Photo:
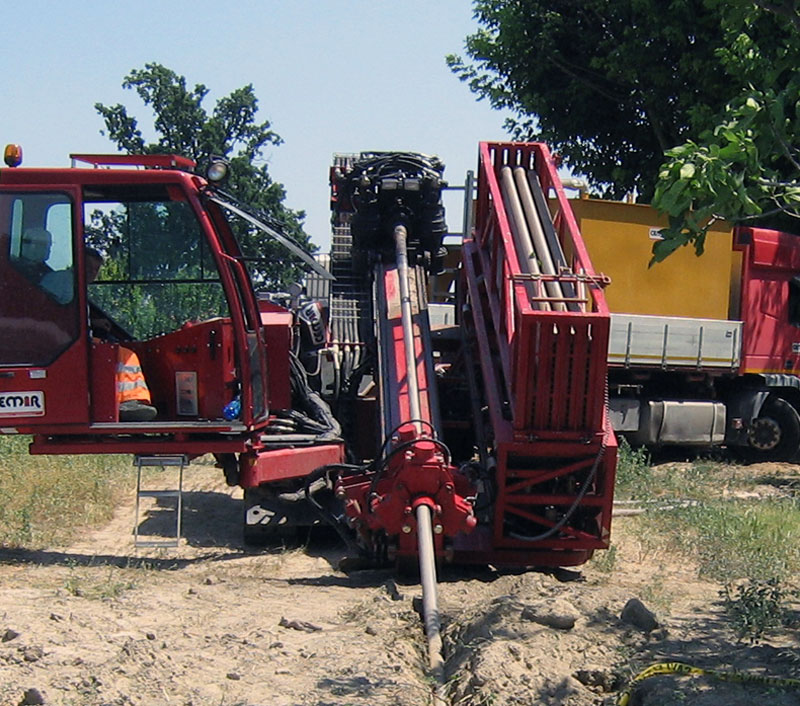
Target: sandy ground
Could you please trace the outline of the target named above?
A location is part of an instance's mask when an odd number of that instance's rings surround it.
[[[247,550],[240,541],[241,508],[238,493],[226,487],[217,468],[192,465],[186,474],[184,502],[184,540],[178,549],[135,549],[133,544],[134,500],[119,507],[113,522],[66,549],[27,551],[0,549],[0,704],[243,706],[421,705],[430,703],[432,683],[425,673],[424,638],[415,605],[419,587],[397,580],[391,571],[368,570],[343,573],[336,568],[343,553],[337,545],[318,539],[299,549]],[[692,567],[676,557],[649,555],[633,535],[631,518],[617,518],[612,532],[617,551],[611,572],[600,558],[578,571],[514,573],[443,569],[439,589],[444,628],[448,702],[465,706],[513,704],[613,705],[632,674],[654,662],[682,661],[710,669],[734,669],[781,677],[800,677],[800,641],[797,630],[785,629],[758,645],[738,644],[721,610],[717,586],[699,581]],[[800,691],[772,686],[721,682],[706,676],[661,675],[644,681],[633,691],[629,705],[697,704],[707,706],[800,704]],[[658,624],[646,630],[620,619],[629,599],[638,597],[654,614]],[[141,531],[155,531],[166,518],[157,511],[143,513]]]

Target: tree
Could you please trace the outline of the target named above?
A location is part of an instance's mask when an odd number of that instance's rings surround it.
[[[154,115],[153,126],[157,134],[156,142],[146,142],[136,119],[121,105],[108,106],[98,103],[94,106],[105,122],[104,133],[123,151],[130,153],[176,153],[193,159],[201,168],[213,156],[225,157],[231,164],[231,176],[224,188],[241,201],[261,211],[279,224],[285,234],[307,250],[312,250],[309,236],[302,229],[303,212],[290,210],[284,205],[285,191],[280,183],[273,181],[263,160],[264,148],[281,144],[282,140],[272,129],[268,121],[257,123],[258,102],[251,84],[235,90],[217,101],[210,115],[202,105],[209,91],[202,83],[189,90],[184,77],[157,63],[149,63],[142,69],[133,70],[124,78],[123,87],[134,90]],[[233,224],[247,257],[259,257],[259,262],[251,264],[251,273],[257,286],[274,290],[282,288],[299,278],[302,272],[280,245],[253,231],[244,224]]]
[[[466,52],[473,61],[470,65],[457,55],[446,58],[451,68],[481,98],[488,99],[494,107],[511,109],[517,116],[507,124],[515,139],[541,139],[563,157],[565,166],[588,177],[591,185],[606,197],[619,198],[635,189],[641,201],[649,201],[664,151],[705,127],[731,96],[731,78],[717,72],[716,52],[724,46],[718,3],[701,0],[475,0],[474,13],[483,28],[466,39]]]
[[[720,110],[758,75],[762,62],[750,61],[746,52],[729,47],[745,27],[764,59],[779,57],[788,29],[798,20],[794,0],[752,2],[739,0],[475,0],[475,15],[484,28],[467,38],[466,47],[473,65],[454,55],[447,58],[451,67],[477,94],[497,107],[511,108],[518,115],[508,123],[516,139],[544,139],[564,157],[565,165],[588,176],[591,184],[607,196],[617,198],[635,189],[640,201],[650,201],[664,151],[713,126]]]
[[[738,3],[730,13],[726,34],[730,48],[720,53],[720,58],[729,73],[736,73],[746,79],[745,87],[731,100],[714,126],[701,134],[697,140],[688,140],[667,152],[667,159],[660,172],[653,205],[670,215],[670,227],[662,232],[664,239],[654,246],[654,261],[662,260],[681,246],[692,244],[698,254],[702,254],[707,230],[717,220],[724,219],[734,223],[749,223],[797,231],[800,217],[800,80],[796,68],[800,63],[800,13],[794,0],[776,2]]]

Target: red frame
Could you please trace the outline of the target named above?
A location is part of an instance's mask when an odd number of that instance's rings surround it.
[[[610,317],[602,289],[602,280],[594,271],[547,146],[540,143],[480,143],[478,185],[474,237],[466,239],[462,251],[464,284],[461,295],[468,293],[495,445],[497,494],[491,538],[482,533],[458,538],[455,551],[464,561],[473,550],[475,559],[515,565],[527,563],[562,565],[582,563],[595,549],[608,547],[616,460],[616,441],[606,414],[607,351]],[[544,193],[556,197],[555,230],[575,275],[556,275],[552,278],[579,283],[587,292],[582,311],[544,311],[534,307],[529,282],[522,274],[499,184],[500,170],[506,166],[536,169]],[[566,509],[578,503],[573,518],[580,519],[581,527],[568,522],[555,536],[535,541],[516,538],[508,531],[515,518],[528,519],[545,528],[554,524],[533,508],[549,506]],[[553,483],[587,483],[587,493],[552,491]],[[548,299],[543,286],[535,295],[537,302]]]
[[[73,160],[97,166],[142,166],[148,168],[178,169],[191,170],[197,165],[192,159],[173,154],[145,154],[141,155],[117,154],[73,154],[69,158]]]
[[[380,265],[376,267],[375,298],[379,329],[380,363],[381,426],[385,434],[392,433],[392,438],[385,440],[388,446],[385,466],[376,478],[362,474],[341,479],[337,488],[346,496],[345,511],[355,527],[365,534],[380,530],[397,539],[396,556],[412,556],[417,554],[417,533],[415,510],[419,504],[428,505],[433,515],[435,551],[444,552],[444,538],[471,531],[476,526],[472,505],[465,499],[476,492],[464,475],[459,475],[444,454],[442,446],[432,440],[436,426],[433,402],[434,392],[418,314],[413,317],[411,342],[419,395],[419,420],[413,420],[405,340],[402,322],[402,302],[398,267]]]

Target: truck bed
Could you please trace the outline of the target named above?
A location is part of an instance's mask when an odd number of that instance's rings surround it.
[[[740,363],[742,322],[737,321],[625,314],[612,314],[608,359],[611,366],[639,366],[671,368],[720,369],[737,369]]]

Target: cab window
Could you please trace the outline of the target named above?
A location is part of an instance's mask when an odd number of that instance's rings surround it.
[[[68,195],[61,193],[40,193],[32,194],[1,192],[0,197],[0,364],[46,365],[53,360],[78,337],[79,323],[75,281],[73,234],[73,203]]]
[[[90,303],[109,314],[128,337],[139,340],[151,338],[177,329],[187,322],[229,315],[229,309],[213,258],[201,226],[188,201],[181,198],[181,193],[162,185],[135,186],[88,187],[85,191],[84,218],[87,244],[99,252],[103,260],[97,279],[88,284]]]
[[[789,291],[788,314],[789,323],[793,326],[800,327],[800,276],[794,276],[789,282]]]

